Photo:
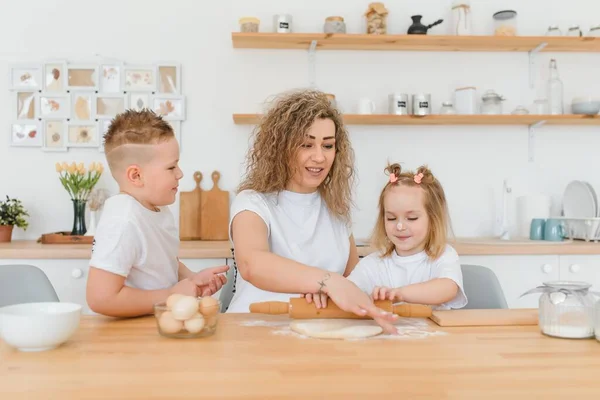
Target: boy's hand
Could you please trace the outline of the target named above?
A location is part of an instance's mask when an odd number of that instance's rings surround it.
[[[227,278],[222,273],[229,271],[229,266],[223,265],[224,266],[213,267],[205,269],[195,274],[189,279],[197,285],[199,296],[209,296],[214,294],[220,290],[227,282]]]
[[[401,288],[375,287],[373,291],[372,296],[373,300],[385,300],[398,301],[402,301]]]
[[[183,279],[176,284],[170,288],[169,293],[174,295],[175,293],[184,295],[197,297],[198,293],[198,286],[192,280],[188,279]]]

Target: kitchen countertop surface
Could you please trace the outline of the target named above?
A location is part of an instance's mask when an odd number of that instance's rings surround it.
[[[560,243],[544,241],[516,240],[503,241],[496,238],[459,238],[450,242],[460,255],[600,255],[600,243],[577,241],[565,241]],[[91,255],[91,245],[85,244],[42,244],[35,241],[17,240],[9,243],[0,243],[0,259],[89,259]],[[232,258],[230,241],[181,241],[179,258],[186,259]],[[362,257],[375,251],[365,241],[357,240],[358,252]]]
[[[594,339],[578,340],[557,339],[542,335],[537,326],[442,328],[427,320],[422,320],[422,331],[438,334],[425,336],[377,337],[364,340],[340,341],[309,339],[289,332],[287,317],[250,314],[223,314],[215,336],[199,339],[169,339],[159,336],[154,317],[118,320],[99,316],[82,317],[80,328],[68,342],[54,350],[37,353],[20,353],[0,340],[0,399],[157,399],[209,398],[214,399],[334,399],[433,398],[438,399],[529,398],[534,399],[565,398],[596,398],[600,392],[600,343]]]

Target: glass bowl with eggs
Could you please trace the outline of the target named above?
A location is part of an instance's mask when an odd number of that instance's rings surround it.
[[[197,338],[210,336],[214,334],[217,327],[221,304],[218,300],[210,296],[202,297],[187,296],[179,294],[173,294],[168,297],[166,301],[159,303],[154,306],[154,313],[157,323],[157,327],[160,335],[171,338]]]

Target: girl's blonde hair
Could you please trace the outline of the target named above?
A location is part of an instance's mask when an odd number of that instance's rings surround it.
[[[319,119],[329,119],[335,124],[335,148],[336,152],[333,164],[329,173],[318,189],[330,211],[344,221],[349,222],[352,203],[351,194],[354,177],[354,154],[340,113],[330,102],[324,93],[314,90],[302,90],[284,94],[275,99],[274,105],[262,119],[254,132],[254,143],[247,155],[247,168],[245,176],[239,186],[238,191],[250,189],[261,193],[278,192],[283,191],[295,172],[295,160],[297,153],[306,139],[305,135],[314,122]]]
[[[418,186],[424,191],[424,207],[429,218],[429,230],[426,237],[425,246],[425,252],[432,259],[438,259],[444,252],[450,227],[450,219],[445,194],[442,186],[427,166],[421,166],[415,171],[402,171],[400,165],[396,163],[386,167],[385,171],[389,174],[390,178],[380,194],[378,219],[372,234],[372,242],[375,247],[380,250],[384,257],[391,255],[395,247],[393,243],[388,239],[385,228],[385,219],[384,198],[391,188],[397,185],[402,185],[411,187]]]

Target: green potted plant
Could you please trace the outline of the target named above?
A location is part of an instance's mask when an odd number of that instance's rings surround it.
[[[25,217],[30,216],[23,206],[20,200],[16,199],[12,199],[7,196],[5,201],[0,201],[0,242],[10,242],[12,237],[12,233],[14,226],[27,230],[28,224]]]

